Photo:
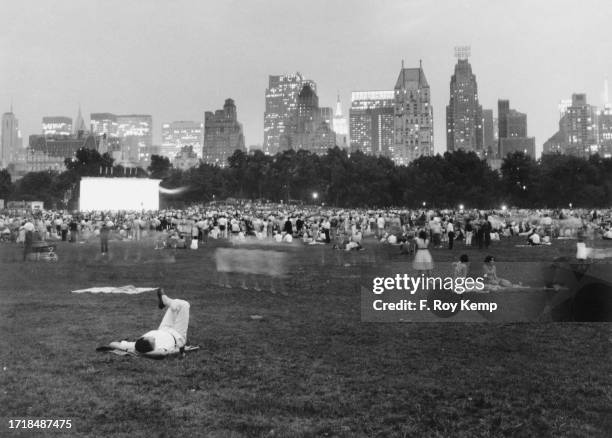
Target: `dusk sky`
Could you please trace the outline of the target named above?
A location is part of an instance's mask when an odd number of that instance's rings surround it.
[[[228,96],[236,101],[239,119],[243,124],[247,146],[263,143],[263,117],[268,76],[298,71],[317,83],[320,106],[334,106],[338,90],[347,116],[351,91],[393,89],[403,58],[407,67],[417,67],[421,58],[434,104],[435,152],[446,150],[445,110],[449,97],[449,84],[455,62],[453,46],[471,45],[471,65],[477,78],[482,108],[494,108],[497,115],[497,98],[509,99],[511,107],[528,115],[528,135],[536,137],[537,152],[558,127],[558,102],[576,92],[587,93],[588,103],[603,106],[604,79],[612,73],[611,1],[521,1],[411,0],[368,1],[358,0],[293,2],[285,0],[204,1],[100,0],[24,1],[3,2],[0,20],[0,52],[2,68],[0,75],[0,111],[8,111],[12,100],[26,145],[29,134],[40,133],[42,116],[63,115],[75,118],[80,104],[87,124],[90,112],[141,113],[153,115],[154,144],[161,142],[161,123],[176,120],[203,120],[204,111],[220,109]]]

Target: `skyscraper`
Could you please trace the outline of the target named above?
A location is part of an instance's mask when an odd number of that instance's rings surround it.
[[[605,105],[603,110],[598,113],[597,121],[598,125],[599,147],[599,154],[606,158],[612,157],[612,105]]]
[[[568,107],[566,104],[560,105],[561,116],[559,123],[559,130],[548,140],[544,144],[544,153],[550,153],[559,152],[565,154],[587,157],[592,154],[599,152],[598,124],[597,121],[597,108],[588,104],[586,94],[573,94],[571,103]]]
[[[433,110],[430,100],[430,89],[420,62],[419,68],[405,68],[402,60],[402,66],[394,90],[394,142],[391,152],[391,157],[396,164],[404,165],[421,156],[433,155]]]
[[[135,163],[139,161],[146,156],[146,150],[152,147],[152,116],[141,114],[132,114],[128,115],[117,115],[117,134],[121,143],[121,153],[122,157],[121,161]]]
[[[329,148],[333,148],[336,144],[335,134],[331,128],[331,122],[333,117],[331,108],[320,108],[317,94],[310,84],[306,83],[303,86],[298,96],[297,105],[297,114],[294,120],[287,125],[285,133],[281,135],[280,142],[280,150],[306,150],[318,154],[325,154]]]
[[[297,102],[299,94],[305,84],[309,84],[313,91],[316,93],[316,85],[313,81],[306,79],[298,72],[294,74],[286,75],[269,76],[269,86],[266,90],[265,101],[266,106],[264,116],[264,143],[263,148],[265,153],[270,154],[276,154],[280,149],[281,137],[292,129],[290,125],[295,122],[297,115]]]
[[[48,136],[53,136],[57,135],[62,136],[67,136],[71,135],[72,131],[72,120],[70,117],[58,116],[47,116],[42,118],[42,129],[43,135]]]
[[[498,102],[498,138],[507,138],[508,136],[507,115],[510,111],[510,107],[509,100],[503,100],[499,99]]]
[[[109,137],[118,137],[118,123],[116,114],[106,113],[90,113],[90,122],[91,130],[92,134],[97,135],[101,135],[105,134]]]
[[[205,112],[204,129],[204,142],[202,155],[204,162],[222,167],[228,166],[227,159],[237,150],[246,151],[245,146],[242,125],[238,122],[236,106],[232,99],[226,99],[222,110],[218,110],[213,113],[209,111]]]
[[[336,107],[332,123],[332,129],[335,133],[336,137],[336,143],[339,147],[344,148],[348,148],[348,130],[347,119],[343,116],[342,111],[342,107],[339,94],[338,94]]]
[[[390,157],[394,143],[394,123],[395,101],[395,91],[362,91],[351,93],[351,107],[349,111],[350,146],[352,151],[361,151],[367,154]]]
[[[173,121],[175,122],[165,123],[162,126],[162,154],[173,158],[177,154],[182,151],[184,146],[193,146],[193,151],[200,157],[202,153],[203,141],[203,123],[194,121]]]
[[[0,167],[5,168],[16,159],[17,156],[21,151],[22,146],[18,120],[13,112],[11,107],[11,111],[4,113],[2,117],[2,121],[0,147]]]
[[[497,156],[498,146],[497,142],[495,140],[495,134],[493,113],[493,109],[483,109],[483,146],[485,151],[488,158],[494,158]]]
[[[472,68],[468,61],[471,52],[469,47],[455,47],[455,55],[458,59],[450,84],[450,99],[449,104],[446,108],[447,140],[447,150],[452,151],[461,149],[467,151],[473,151],[482,156],[484,155],[483,146],[482,123],[482,108],[479,103],[476,77],[472,72]]]
[[[535,138],[527,136],[527,115],[510,108],[509,100],[498,100],[498,154],[501,159],[505,158],[509,153],[520,152],[535,158]]]

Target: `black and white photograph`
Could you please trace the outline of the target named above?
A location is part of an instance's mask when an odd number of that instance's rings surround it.
[[[0,437],[404,438],[409,437],[608,437],[612,428],[612,36],[612,3],[606,0],[308,0],[2,0],[0,8]]]

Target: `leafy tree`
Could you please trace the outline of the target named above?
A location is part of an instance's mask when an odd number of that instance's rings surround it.
[[[0,172],[0,199],[4,199],[6,201],[10,196],[13,191],[14,187],[11,180],[11,176],[7,169],[2,169]]]
[[[150,173],[151,178],[158,179],[163,179],[168,177],[172,168],[172,165],[168,157],[164,156],[156,155],[152,155],[150,165],[146,168]]]

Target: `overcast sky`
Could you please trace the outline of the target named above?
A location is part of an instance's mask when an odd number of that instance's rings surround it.
[[[572,92],[587,92],[588,102],[602,107],[604,78],[612,73],[611,1],[461,0],[339,0],[293,1],[285,0],[201,1],[123,0],[3,1],[0,19],[0,110],[8,111],[11,100],[24,137],[40,132],[42,116],[64,115],[76,118],[79,102],[87,124],[90,112],[153,114],[155,144],[160,142],[162,122],[177,120],[202,120],[204,111],[220,109],[228,96],[236,101],[239,120],[243,123],[247,146],[263,143],[263,117],[268,76],[298,71],[317,82],[320,106],[335,106],[337,90],[348,115],[351,91],[393,89],[403,58],[407,67],[417,67],[420,58],[431,88],[435,131],[434,140],[436,153],[446,150],[445,110],[449,97],[449,83],[455,62],[453,48],[457,45],[471,45],[470,61],[477,78],[481,105],[496,109],[497,98],[510,99],[511,107],[528,114],[528,135],[535,136],[538,149],[558,129],[558,101],[571,97]]]

